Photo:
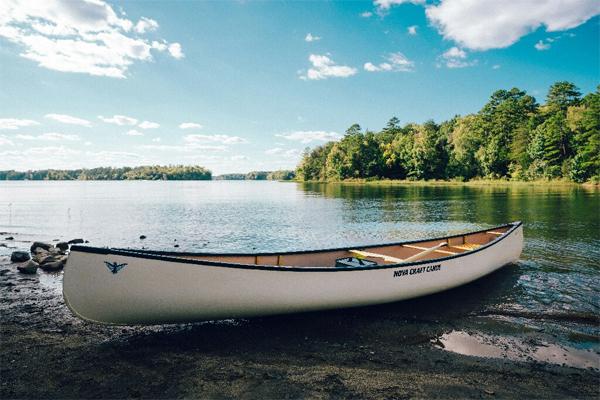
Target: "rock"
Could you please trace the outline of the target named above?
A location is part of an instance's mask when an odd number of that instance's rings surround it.
[[[174,247],[177,248],[180,246],[177,244],[175,244]]]
[[[48,251],[41,248],[37,248],[32,251],[32,259],[37,262],[40,263],[46,258],[50,256],[50,254]]]
[[[69,248],[69,244],[66,242],[60,242],[56,244],[56,248],[60,249],[62,251],[67,251]]]
[[[25,262],[29,260],[31,258],[29,253],[24,251],[14,251],[11,255],[11,262]]]
[[[55,246],[52,246],[54,245],[48,243],[35,241],[31,246],[30,250],[32,251],[30,252],[35,252],[35,249],[40,248],[45,250],[48,251]]]
[[[68,241],[68,244],[80,244],[84,243],[84,240],[80,238],[76,238],[78,239],[73,239]]]
[[[143,240],[147,238],[146,237],[145,235],[140,235],[139,239]]]
[[[49,252],[52,255],[63,255],[64,253],[61,249],[54,247],[50,249]]]
[[[40,268],[45,271],[48,272],[53,272],[61,270],[64,266],[64,260],[60,260],[56,261],[40,264]]]
[[[10,236],[8,237],[6,237],[5,240],[14,240],[14,237]]]
[[[65,263],[68,256],[60,254],[56,254],[54,255],[49,255],[43,258],[39,262],[40,265],[43,269],[43,265],[50,263],[59,262],[59,261]]]
[[[34,274],[36,273],[39,266],[35,261],[31,260],[28,261],[23,263],[17,266],[18,271],[25,274]]]

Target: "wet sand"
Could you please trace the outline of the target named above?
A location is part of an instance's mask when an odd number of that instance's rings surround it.
[[[531,324],[516,328],[501,317],[482,312],[486,308],[485,297],[499,296],[511,286],[511,266],[463,288],[416,300],[374,307],[253,319],[151,327],[122,327],[98,325],[78,320],[64,305],[61,292],[62,273],[19,274],[6,256],[0,256],[0,335],[0,398],[182,398],[341,398],[407,399],[412,398],[599,398],[600,372],[583,364],[576,367],[540,361],[534,356],[537,348],[556,340],[554,331]],[[444,346],[453,345],[452,335],[467,341],[485,337],[488,345],[506,348],[508,354],[487,358],[447,351]],[[512,328],[519,337],[519,347],[509,340],[499,344],[490,339],[490,333],[507,332]],[[596,316],[588,316],[586,323],[597,324]],[[588,352],[593,364],[597,353]],[[515,351],[519,357],[508,357]]]

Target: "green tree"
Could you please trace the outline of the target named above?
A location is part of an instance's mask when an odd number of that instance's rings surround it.
[[[566,81],[560,81],[551,85],[548,92],[546,100],[546,104],[552,108],[564,111],[566,111],[568,107],[579,105],[581,93],[578,88],[573,83]]]
[[[520,128],[524,126],[532,115],[537,111],[537,105],[535,98],[516,88],[509,90],[499,90],[493,93],[489,101],[482,109],[479,114],[483,122],[484,136],[483,147],[478,156],[479,161],[485,175],[492,177],[502,177],[507,175],[509,169],[512,140]]]

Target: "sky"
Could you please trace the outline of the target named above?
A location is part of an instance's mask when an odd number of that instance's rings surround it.
[[[478,111],[495,90],[516,87],[525,90],[543,104],[548,87],[555,81],[573,81],[584,94],[595,90],[600,81],[600,0],[388,0],[362,1],[145,1],[61,0],[27,1],[4,0],[0,2],[0,170],[182,164],[206,166],[215,174],[295,168],[304,149],[341,138],[348,127],[357,122],[365,129],[379,130],[395,115],[403,123],[445,119]]]

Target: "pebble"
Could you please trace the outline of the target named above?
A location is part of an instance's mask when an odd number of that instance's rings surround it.
[[[81,238],[76,238],[78,239],[73,239],[68,241],[68,244],[80,244],[84,243],[84,240]]]
[[[31,260],[28,261],[17,266],[18,271],[24,274],[34,274],[36,273],[39,266],[35,261]]]
[[[14,237],[10,236],[8,237],[6,237],[5,240],[14,240]]]
[[[143,240],[147,238],[146,237],[145,235],[140,235],[139,239]]]

